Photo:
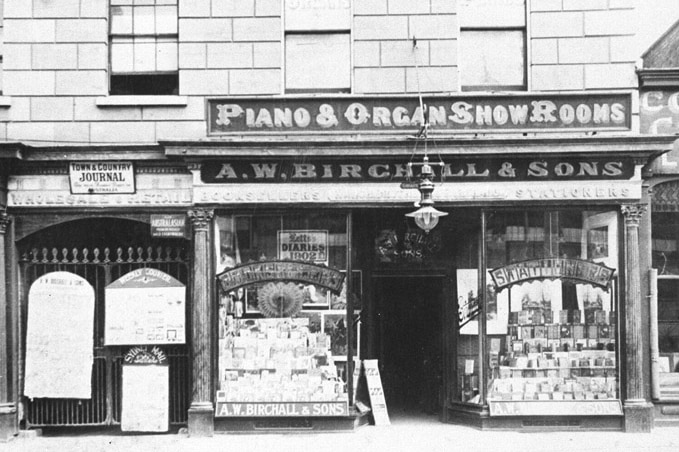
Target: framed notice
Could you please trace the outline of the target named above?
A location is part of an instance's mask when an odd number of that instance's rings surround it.
[[[182,283],[164,272],[150,268],[141,268],[126,274],[105,288],[105,345],[176,344],[185,344],[185,304],[186,288]]]
[[[71,162],[69,166],[69,178],[71,194],[135,194],[135,177],[134,166],[132,162],[118,162],[96,161],[94,162]]]
[[[318,264],[328,265],[328,230],[278,230],[278,259],[310,262]]]

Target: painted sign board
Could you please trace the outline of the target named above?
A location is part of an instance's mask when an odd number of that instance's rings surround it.
[[[382,183],[395,183],[411,181],[415,179],[409,170],[407,160],[402,157],[356,158],[346,157],[345,158],[259,159],[233,158],[227,160],[207,162],[201,166],[200,175],[202,182],[208,184],[279,183],[363,183],[367,182]],[[442,165],[432,165],[436,180],[448,182],[529,181],[610,180],[626,180],[634,177],[635,165],[632,158],[618,156],[596,157],[554,157],[520,158],[504,156],[473,157],[448,156]]]
[[[170,238],[185,238],[187,230],[186,215],[161,215],[151,214],[150,219],[151,237]]]
[[[225,294],[240,287],[262,282],[279,281],[292,281],[317,285],[338,293],[342,290],[345,274],[338,270],[310,263],[287,261],[263,261],[231,268],[217,275],[221,288]]]
[[[423,109],[417,96],[384,97],[352,96],[317,98],[302,98],[288,97],[277,99],[245,98],[208,99],[208,134],[222,134],[252,132],[259,133],[350,132],[393,133],[418,131],[427,120],[434,131],[477,131],[566,130],[618,129],[629,130],[631,126],[631,95],[627,93],[609,93],[575,94],[542,93],[534,94],[478,96],[428,96],[423,99]]]
[[[135,193],[135,174],[133,162],[118,162],[98,161],[96,162],[71,162],[69,166],[69,177],[71,190],[71,194],[131,194]]]
[[[313,417],[336,416],[346,416],[349,414],[348,401],[318,402],[228,402],[218,399],[216,403],[215,417]]]
[[[277,235],[278,247],[278,258],[281,260],[290,260],[310,262],[327,265],[328,261],[328,239],[329,235],[327,230],[279,230]]]
[[[597,286],[607,290],[615,270],[599,263],[579,259],[565,258],[547,258],[541,259],[529,260],[515,263],[492,270],[490,273],[498,291],[516,284],[521,284],[528,281],[551,279],[564,279]]]
[[[162,271],[151,268],[143,268],[129,272],[106,287],[105,292],[105,345],[173,344],[185,344],[185,306],[186,288],[182,283]]]
[[[490,416],[546,416],[550,415],[567,416],[602,416],[623,415],[621,401],[614,399],[604,399],[602,400],[565,400],[551,401],[547,400],[543,401],[489,401]]]
[[[91,398],[91,381],[93,360],[94,308],[95,293],[93,287],[82,277],[69,272],[59,271],[45,274],[39,278],[31,285],[28,296],[28,314],[26,336],[25,378],[24,395],[30,398],[66,398],[87,399]]]

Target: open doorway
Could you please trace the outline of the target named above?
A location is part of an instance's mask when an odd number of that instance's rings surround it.
[[[379,328],[379,356],[383,385],[389,413],[394,415],[419,416],[436,414],[440,411],[443,364],[442,359],[443,277],[427,276],[399,276],[375,277],[375,292],[377,296],[377,316]]]

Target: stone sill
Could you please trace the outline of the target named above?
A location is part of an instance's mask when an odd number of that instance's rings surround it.
[[[186,96],[175,96],[133,95],[122,95],[120,96],[114,96],[98,97],[96,100],[96,105],[101,108],[108,107],[152,106],[181,107],[187,106],[188,101]]]
[[[12,101],[10,96],[4,96],[0,95],[0,108],[8,108],[12,106]]]

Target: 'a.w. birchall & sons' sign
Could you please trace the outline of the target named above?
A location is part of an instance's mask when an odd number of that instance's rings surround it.
[[[418,97],[365,97],[287,98],[273,99],[245,98],[209,99],[208,118],[209,134],[221,134],[251,132],[276,132],[280,133],[301,132],[338,131],[386,132],[418,130],[427,118],[434,131],[530,130],[553,129],[629,129],[631,122],[631,95],[611,93],[607,94],[538,94],[478,96],[436,96],[424,98],[423,103],[427,108],[421,108]]]
[[[546,258],[519,262],[495,269],[490,272],[498,291],[511,286],[533,280],[556,279],[563,279],[593,285],[607,290],[615,270],[604,265],[579,259],[559,258]]]
[[[276,183],[295,182],[299,183],[358,182],[401,182],[411,179],[405,159],[392,157],[368,158],[347,158],[259,159],[234,157],[228,160],[205,162],[201,168],[201,180],[205,183]],[[478,158],[445,156],[446,161],[442,167],[432,166],[438,178],[448,181],[481,182],[496,181],[596,180],[628,180],[634,175],[634,161],[629,157],[537,158],[508,158],[490,157]]]

